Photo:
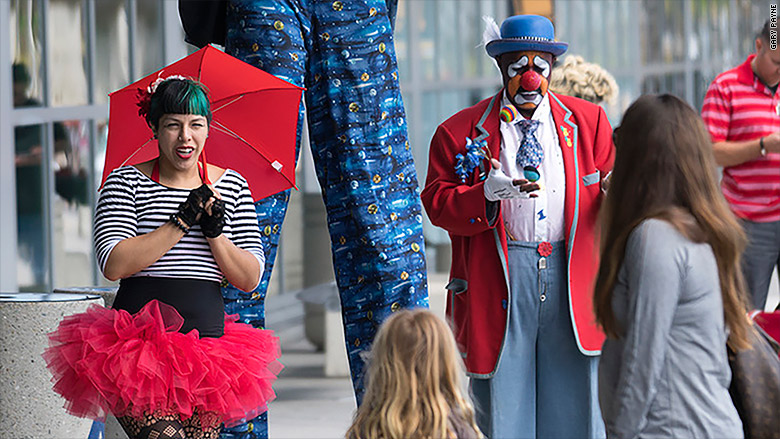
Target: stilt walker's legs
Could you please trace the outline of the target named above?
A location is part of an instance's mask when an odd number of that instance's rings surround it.
[[[352,377],[358,402],[361,398],[363,361],[360,354],[369,347],[377,327],[388,314],[401,308],[428,306],[427,285],[418,183],[407,138],[405,115],[400,94],[391,23],[384,0],[331,1],[286,0],[230,0],[226,52],[281,78],[306,87],[311,145],[327,211],[337,283],[339,287]],[[266,270],[259,290],[248,296],[228,287],[225,296],[229,312],[238,312],[245,321],[262,325],[262,303],[274,261],[279,229],[285,213],[288,197],[287,193],[257,203],[260,226],[266,238]]]
[[[299,86],[305,86],[306,52],[303,36],[309,33],[309,22],[297,1],[261,0],[232,0],[228,6],[226,52],[265,71]],[[252,293],[245,293],[229,285],[222,288],[227,314],[240,314],[240,321],[262,328],[265,323],[264,301],[275,261],[281,228],[287,209],[290,194],[289,190],[258,201],[255,205],[262,237],[266,261],[260,286]],[[267,412],[245,424],[223,430],[221,437],[227,439],[268,439]],[[299,121],[303,117],[302,105]],[[299,153],[296,149],[296,162]]]
[[[362,396],[363,352],[368,349],[379,325],[389,314],[399,309],[428,306],[428,300],[421,207],[417,179],[407,135],[406,122],[400,91],[391,24],[385,0],[312,1],[312,45],[306,95],[312,152],[327,211],[336,278],[340,293],[347,348],[354,388],[359,402]]]

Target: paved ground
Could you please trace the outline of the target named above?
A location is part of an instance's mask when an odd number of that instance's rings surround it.
[[[278,398],[269,404],[269,438],[343,438],[356,407],[351,384],[349,378],[327,378],[324,374],[324,353],[316,351],[315,347],[305,339],[303,321],[303,305],[291,293],[268,297],[266,305],[267,324],[270,329],[274,329],[280,337],[283,351],[282,361],[285,367],[274,387]]]

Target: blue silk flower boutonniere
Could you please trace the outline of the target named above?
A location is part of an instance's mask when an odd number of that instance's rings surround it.
[[[460,178],[462,183],[465,183],[467,178],[485,157],[485,151],[487,148],[487,144],[486,140],[474,141],[470,138],[467,137],[465,147],[466,151],[465,154],[457,154],[456,157],[455,172]]]

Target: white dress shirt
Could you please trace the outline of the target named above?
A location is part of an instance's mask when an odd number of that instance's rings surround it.
[[[535,134],[543,149],[543,158],[539,168],[540,178],[537,182],[541,189],[537,191],[538,198],[514,198],[500,201],[508,240],[531,242],[540,241],[556,242],[564,239],[564,228],[565,172],[562,154],[550,107],[549,94],[546,94],[531,118],[540,122]],[[516,163],[516,157],[524,136],[516,126],[517,120],[509,123],[500,120],[500,130],[502,139],[500,157],[503,172],[514,179],[524,179],[523,168]],[[510,102],[504,94],[502,105],[506,105]]]

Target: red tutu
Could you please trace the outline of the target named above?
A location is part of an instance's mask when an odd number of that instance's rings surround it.
[[[42,354],[53,376],[54,390],[67,400],[65,408],[72,415],[102,420],[107,413],[140,417],[145,412],[177,413],[186,419],[195,411],[219,413],[227,427],[253,418],[266,410],[266,403],[276,397],[271,385],[282,368],[278,340],[273,331],[256,329],[246,324],[236,322],[238,316],[226,316],[223,336],[219,338],[200,338],[196,329],[186,334],[178,332],[184,320],[172,306],[153,300],[133,315],[123,310],[114,310],[91,304],[86,312],[65,317],[56,331],[49,334],[50,347]]]

